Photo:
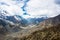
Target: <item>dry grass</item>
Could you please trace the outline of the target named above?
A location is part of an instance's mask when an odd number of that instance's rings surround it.
[[[30,33],[32,34],[21,39],[24,40],[60,40],[60,25],[57,26],[55,26],[47,29],[36,31],[34,33]]]
[[[17,37],[9,37],[5,40],[60,40],[60,25],[56,25],[58,26],[54,26],[47,29],[48,28],[46,28],[42,30],[40,30],[33,32],[29,35],[22,37],[23,38]]]

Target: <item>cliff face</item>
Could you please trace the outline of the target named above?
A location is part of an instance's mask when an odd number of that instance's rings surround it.
[[[42,22],[38,25],[32,28],[26,29],[19,32],[13,33],[8,34],[4,36],[4,40],[60,40],[60,15],[57,16],[52,18],[46,19],[46,20]]]

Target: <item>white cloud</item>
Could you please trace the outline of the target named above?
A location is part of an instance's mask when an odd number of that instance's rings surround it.
[[[59,14],[60,14],[60,13],[57,12],[60,12],[59,9],[60,11],[60,9],[57,5],[56,7],[55,0],[30,0],[27,5],[26,10],[27,10],[29,14],[34,16],[35,14],[35,16],[40,15],[45,15],[46,16],[47,15],[49,17],[53,17]]]
[[[23,12],[21,7],[23,6],[23,2],[18,4],[16,4],[16,1],[8,0],[0,0],[0,2],[3,2],[9,5],[10,6],[4,5],[0,5],[0,9],[2,9],[8,11],[8,15],[11,15],[9,16],[14,15],[23,15],[24,12]],[[20,4],[22,5],[19,5]]]
[[[24,13],[24,12],[22,8],[21,8],[24,4],[24,0],[22,1],[18,1],[18,2],[10,0],[0,0],[0,2],[4,2],[10,5],[8,6],[4,5],[0,5],[0,8],[8,11],[10,13],[7,15],[23,15],[23,18],[24,16],[25,18],[32,17],[38,17],[42,15],[48,16],[49,17],[53,17],[59,14],[60,14],[60,9],[59,5],[55,4],[55,0],[31,0],[28,2],[27,3],[27,7],[25,9],[28,11],[26,12],[32,16],[26,16],[22,14]]]

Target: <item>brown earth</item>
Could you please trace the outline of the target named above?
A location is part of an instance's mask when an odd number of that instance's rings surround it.
[[[20,36],[22,35],[17,33],[18,35],[14,37],[13,38],[14,35],[13,33],[13,36],[8,36],[6,40],[60,40],[60,23],[59,25],[48,28],[44,28],[43,30],[37,30],[30,33],[28,34],[30,35],[26,35],[22,37]]]
[[[4,35],[1,36],[0,34],[0,40],[60,40],[60,15],[58,16],[57,16],[53,18],[48,19],[40,23],[39,25],[32,28],[26,29],[19,32],[7,34],[3,36]]]

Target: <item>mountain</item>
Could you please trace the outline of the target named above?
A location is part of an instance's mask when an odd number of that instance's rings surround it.
[[[8,14],[5,10],[2,12],[0,12],[0,19],[2,19],[12,22],[16,24],[19,23],[17,24],[21,23],[19,24],[26,26],[24,25],[36,24],[40,23],[42,21],[46,19],[44,17],[38,18],[29,18],[25,19],[24,17],[17,15],[15,15],[11,16],[6,14]]]
[[[53,26],[60,24],[60,15],[57,16],[52,18],[47,19],[39,24],[42,26],[46,26],[44,27]]]
[[[19,23],[24,24],[24,25],[29,23],[32,22],[32,24],[34,20],[35,24],[37,20],[39,22],[44,20],[46,18],[40,17],[42,18],[31,18],[25,19],[24,17],[17,15],[13,15],[13,16],[9,14],[6,10],[0,10],[0,18],[6,20],[10,21],[14,23]],[[27,21],[31,20],[30,21],[30,22]]]
[[[60,40],[60,15],[57,16],[52,18],[49,18],[43,21],[38,25],[34,27],[27,29],[21,31],[16,33],[8,34],[8,37],[7,35],[5,39],[8,40]]]
[[[20,27],[26,27],[30,25],[34,25],[38,24],[36,21],[40,22],[46,19],[42,18],[36,18],[38,19],[34,18],[29,18],[29,20],[23,18],[22,17],[20,21],[19,19],[19,21],[14,18],[14,16],[7,16],[7,18],[5,19],[1,18],[0,21],[0,26],[3,28],[0,30],[4,30],[0,32],[3,32],[5,30],[8,32],[17,32],[23,29],[23,28]],[[19,15],[19,17],[20,17],[20,16]]]
[[[23,18],[22,16],[19,16],[19,15],[13,15],[13,16],[9,15],[9,13],[6,10],[2,10],[0,9],[0,25],[2,27],[1,30],[4,30],[0,32],[4,32],[5,33],[5,32],[17,32],[23,29],[23,28],[20,27],[25,27],[30,25],[36,25],[36,24],[39,24],[40,22],[46,19],[44,17],[41,17],[41,18],[28,18],[28,19]],[[5,31],[4,31],[5,30]]]
[[[19,15],[14,15],[8,14],[10,13],[6,11],[8,10],[4,10],[0,8],[0,18],[2,18],[2,19],[10,21],[14,23],[20,23],[20,22],[23,24],[27,23],[28,25],[27,21],[30,20],[30,23],[32,21],[33,23],[33,19],[35,22],[37,20],[38,21],[42,21],[46,18],[40,17],[42,18],[30,18],[26,19],[23,17]],[[23,22],[21,22],[21,21],[22,21]],[[26,21],[26,22],[25,23],[25,21]]]

